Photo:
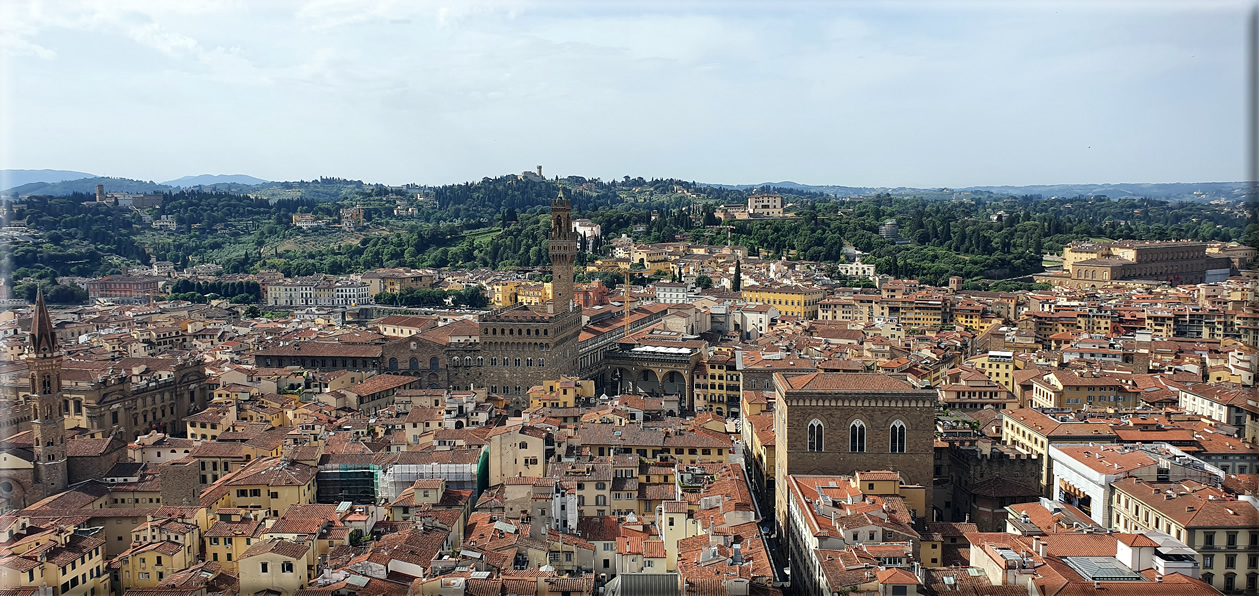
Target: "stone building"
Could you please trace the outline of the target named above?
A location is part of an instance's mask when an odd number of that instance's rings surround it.
[[[780,374],[773,375],[776,395],[774,430],[776,437],[775,474],[775,508],[780,533],[786,528],[786,476],[792,474],[823,475],[850,475],[856,472],[874,470],[897,470],[907,483],[929,486],[932,481],[936,396],[934,392],[918,390],[903,379],[881,374],[819,372],[791,377]],[[926,516],[928,511],[919,511],[917,515]],[[926,510],[932,506],[928,497]]]
[[[156,358],[126,358],[115,361],[70,361],[65,368],[64,404],[66,416],[73,425],[128,441],[154,430],[170,434],[178,433],[183,426],[182,420],[188,415],[205,408],[209,395],[203,363],[192,355],[176,357]]]
[[[486,388],[490,394],[509,396],[510,412],[517,416],[527,405],[527,391],[545,380],[578,374],[578,337],[582,327],[582,305],[575,298],[573,280],[578,241],[571,222],[571,202],[563,191],[552,203],[552,224],[548,247],[552,269],[552,300],[532,306],[516,304],[481,315],[478,321],[458,321],[378,343],[303,342],[265,348],[254,353],[254,363],[264,367],[298,366],[320,370],[374,370],[384,373],[420,377],[422,388],[444,388],[464,390]],[[373,277],[381,284],[399,276],[386,276]]]
[[[571,202],[562,189],[560,196],[552,202],[550,239],[548,245],[552,271],[552,300],[545,304],[533,306],[515,305],[498,309],[480,317],[477,341],[449,345],[448,353],[451,365],[452,386],[459,388],[466,381],[467,387],[488,387],[490,394],[511,395],[514,405],[521,405],[530,387],[541,384],[544,380],[577,374],[578,336],[582,327],[581,307],[574,302],[573,269],[577,252],[577,236],[571,226]],[[453,365],[457,362],[467,369],[456,372]]]
[[[1042,464],[1037,456],[1019,452],[1012,447],[995,444],[989,439],[981,439],[972,444],[953,443],[948,447],[947,468],[942,479],[951,487],[951,494],[944,503],[936,503],[936,512],[941,521],[974,523],[981,532],[1004,532],[1007,516],[1006,507],[1014,504],[1036,501],[1041,497],[1040,482]]]
[[[1150,242],[1124,240],[1113,242],[1078,242],[1063,248],[1063,273],[1038,275],[1038,280],[1073,287],[1096,287],[1123,281],[1164,281],[1176,284],[1189,284],[1224,281],[1236,270],[1230,257],[1207,255],[1207,243],[1190,241]]]

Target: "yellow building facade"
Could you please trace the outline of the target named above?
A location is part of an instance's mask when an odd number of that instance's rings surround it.
[[[818,288],[811,288],[799,286],[785,286],[767,287],[746,288],[742,290],[742,298],[747,302],[757,304],[764,304],[774,306],[782,315],[793,316],[806,319],[818,319],[819,304],[825,297],[825,290]]]

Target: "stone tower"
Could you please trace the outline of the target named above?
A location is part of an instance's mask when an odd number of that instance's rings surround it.
[[[32,410],[33,451],[35,462],[35,481],[42,490],[44,496],[50,496],[65,490],[67,483],[67,467],[64,417],[61,378],[63,354],[56,339],[51,319],[47,311],[41,289],[38,293],[30,333],[30,351],[27,356],[31,395],[29,400]]]
[[[549,256],[552,267],[552,301],[549,307],[552,313],[567,312],[573,310],[574,293],[573,288],[574,267],[577,250],[577,234],[572,230],[571,215],[571,203],[565,190],[561,188],[558,197],[551,202],[551,228],[549,240]]]

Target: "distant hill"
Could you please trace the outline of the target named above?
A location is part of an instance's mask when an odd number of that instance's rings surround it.
[[[810,185],[787,181],[780,182],[767,182],[759,184],[747,185],[707,184],[711,186],[736,190],[747,190],[766,187],[773,187],[812,192],[818,192],[839,197],[854,197],[875,194],[887,189],[868,187],[855,187],[831,185]]]
[[[224,174],[204,174],[195,176],[185,176],[177,179],[164,182],[162,184],[175,187],[183,187],[206,186],[221,184],[254,185],[263,184],[269,181],[246,175],[240,174],[234,174],[230,175]]]
[[[11,169],[1,169],[0,174],[0,190],[5,190],[32,183],[52,183],[78,179],[95,177],[95,174],[74,171],[54,170],[47,169],[39,170]]]
[[[35,195],[63,196],[78,192],[83,193],[94,193],[98,184],[104,185],[106,192],[147,193],[173,191],[173,187],[155,183],[123,178],[96,177],[64,181],[58,182],[35,182],[0,191],[0,195],[7,197],[19,197]]]
[[[739,190],[746,190],[765,187],[774,187],[805,191],[819,192],[838,197],[866,196],[883,192],[895,195],[910,195],[928,198],[948,198],[960,192],[988,192],[1000,195],[1039,195],[1045,198],[1056,197],[1095,196],[1105,195],[1111,198],[1138,197],[1166,200],[1189,200],[1206,201],[1218,199],[1242,200],[1247,190],[1247,184],[1242,182],[1160,183],[1070,184],[1014,186],[973,186],[962,188],[856,187],[829,185],[810,185],[785,181],[748,185],[708,184],[711,186]]]
[[[1015,195],[1040,195],[1046,198],[1053,197],[1095,196],[1104,195],[1112,198],[1139,197],[1168,200],[1189,200],[1242,199],[1247,189],[1247,184],[1243,182],[1202,182],[1200,183],[1128,183],[1106,184],[1077,184],[1010,186],[982,186],[968,187],[961,190],[973,190]]]

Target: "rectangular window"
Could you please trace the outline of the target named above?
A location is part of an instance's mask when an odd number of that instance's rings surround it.
[[[263,573],[269,573],[269,564],[266,562],[261,562],[260,565],[260,572]]]

